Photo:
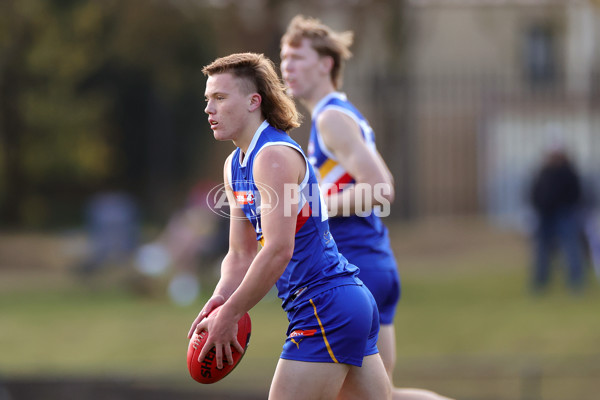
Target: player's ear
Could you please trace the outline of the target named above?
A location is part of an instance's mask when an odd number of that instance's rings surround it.
[[[252,93],[250,96],[249,101],[249,111],[254,111],[258,108],[260,108],[262,102],[262,98],[260,94],[256,93]]]
[[[321,55],[319,64],[321,68],[323,73],[329,74],[330,72],[333,68],[334,62],[333,57],[326,55],[327,56],[322,56]]]

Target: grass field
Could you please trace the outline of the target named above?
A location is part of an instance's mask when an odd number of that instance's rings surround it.
[[[557,273],[549,293],[534,297],[527,291],[528,245],[524,237],[511,233],[495,231],[479,221],[453,222],[391,226],[391,233],[403,282],[403,295],[396,318],[398,361],[395,377],[398,385],[427,387],[461,399],[546,400],[597,400],[600,375],[600,288],[591,272],[586,293],[572,297],[564,287],[561,274]],[[188,307],[175,307],[161,294],[141,295],[127,274],[111,271],[93,281],[84,282],[68,272],[62,252],[65,239],[58,236],[25,234],[15,235],[2,234],[0,239],[0,376],[7,378],[33,377],[127,379],[194,390],[204,394],[225,391],[248,391],[266,393],[285,334],[286,320],[275,296],[266,298],[252,310],[253,331],[249,351],[240,365],[225,381],[209,386],[199,386],[188,377],[186,367],[187,329],[203,303]],[[213,282],[208,277],[204,283],[206,296]]]

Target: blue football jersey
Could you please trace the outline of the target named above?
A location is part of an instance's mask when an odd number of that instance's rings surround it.
[[[294,148],[305,157],[306,167],[304,179],[298,189],[299,197],[294,250],[293,255],[284,272],[277,282],[278,295],[282,301],[283,308],[287,311],[294,306],[294,302],[336,286],[360,283],[357,277],[358,268],[347,261],[339,252],[329,228],[327,213],[313,168],[307,160],[300,146],[285,133],[271,126],[265,121],[256,132],[245,154],[238,148],[233,152],[228,179],[237,205],[242,208],[245,215],[254,227],[257,240],[263,244],[268,243],[269,238],[263,236],[261,225],[261,215],[269,211],[261,209],[260,182],[255,182],[253,174],[253,164],[256,158],[265,147],[276,145]],[[278,199],[278,201],[285,201],[288,199]],[[262,194],[269,193],[266,189]]]
[[[328,196],[339,191],[343,191],[344,185],[356,183],[354,179],[343,167],[332,153],[326,148],[316,123],[317,119],[322,112],[327,109],[335,109],[349,116],[356,122],[369,149],[376,152],[375,137],[374,133],[368,122],[353,104],[348,101],[344,93],[332,92],[321,100],[314,109],[312,115],[312,123],[308,149],[308,159],[317,172],[319,181],[324,196]],[[366,265],[357,265],[362,269],[369,267],[384,269],[396,269],[396,265],[390,245],[387,229],[375,212],[371,212],[368,216],[351,216],[330,218],[329,225],[341,253],[353,263],[355,258],[362,258],[369,255],[375,259],[381,259],[382,262],[371,262]]]

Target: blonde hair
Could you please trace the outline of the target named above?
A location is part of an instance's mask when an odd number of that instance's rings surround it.
[[[342,74],[345,61],[352,57],[352,53],[349,49],[353,42],[353,31],[337,32],[325,25],[319,20],[314,18],[298,15],[290,21],[286,32],[281,39],[280,45],[288,44],[293,47],[297,47],[301,45],[302,39],[309,39],[312,47],[320,56],[330,56],[333,60],[333,65],[330,76],[335,88],[338,89],[342,87]]]
[[[252,53],[238,53],[217,59],[202,69],[203,75],[208,76],[224,73],[230,73],[243,82],[241,89],[248,93],[257,92],[261,97],[261,111],[269,124],[280,130],[287,132],[300,125],[300,115],[297,110],[294,102],[286,92],[285,88],[277,74],[273,62],[262,54]]]

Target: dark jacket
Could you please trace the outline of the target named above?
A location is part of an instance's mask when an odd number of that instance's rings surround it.
[[[582,197],[582,193],[580,179],[572,164],[567,160],[562,160],[558,161],[554,160],[554,162],[547,163],[540,171],[534,181],[531,192],[531,203],[538,214],[543,218],[553,217],[562,211],[568,210],[578,206]]]

